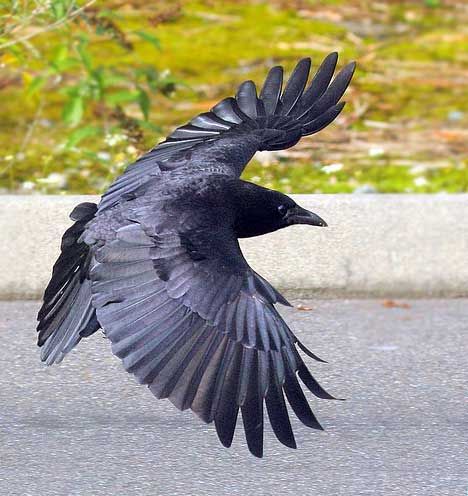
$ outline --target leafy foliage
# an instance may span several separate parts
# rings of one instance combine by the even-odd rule
[[[70,1],[12,0],[8,7],[0,7],[0,97],[0,137],[3,154],[0,158],[0,191],[98,193],[133,159],[177,126],[231,93],[239,82],[248,78],[260,82],[271,65],[280,63],[290,70],[299,57],[311,55],[314,65],[328,52],[338,49],[342,63],[356,58],[359,68],[345,98],[349,104],[334,125],[290,150],[261,156],[246,171],[246,178],[287,192],[407,192],[468,191],[468,102],[466,92],[468,38],[466,32],[468,13],[461,0],[432,1],[370,2],[363,0],[332,0],[318,3],[311,0],[181,0],[148,2],[141,0]],[[188,83],[183,85],[167,68]]]
[[[84,3],[73,0],[37,0],[29,3],[12,2],[11,9],[2,15],[0,48],[11,72],[22,79],[22,90],[18,95],[41,108],[44,103],[50,107],[60,108],[61,122],[71,130],[63,134],[67,137],[61,145],[67,149],[74,148],[93,138],[102,140],[106,135],[122,133],[138,149],[142,148],[142,128],[152,126],[149,122],[151,96],[159,93],[170,96],[179,82],[166,70],[161,71],[150,65],[104,64],[102,58],[95,57],[102,47],[115,45],[123,54],[134,51],[134,39],[146,44],[156,51],[161,49],[158,38],[152,34],[144,31],[123,31],[118,24],[118,17],[112,10],[98,9],[92,0]],[[140,110],[140,116],[134,116],[134,106]]]

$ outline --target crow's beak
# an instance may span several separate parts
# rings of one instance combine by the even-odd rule
[[[320,217],[316,214],[298,206],[290,210],[287,217],[288,223],[293,224],[305,224],[322,227],[326,227],[327,223]]]

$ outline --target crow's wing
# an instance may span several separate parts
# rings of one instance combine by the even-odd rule
[[[202,157],[205,161],[213,156],[218,164],[227,158],[227,165],[233,168],[232,173],[239,176],[250,158],[258,150],[275,150],[287,148],[295,144],[301,137],[315,133],[332,122],[343,108],[344,104],[339,102],[351,79],[355,68],[354,62],[349,64],[332,80],[337,61],[337,54],[333,53],[326,57],[307,87],[311,63],[310,57],[299,60],[283,91],[283,67],[277,66],[270,70],[259,96],[253,81],[246,81],[241,84],[235,96],[222,100],[208,112],[198,115],[187,124],[178,128],[163,142],[159,144],[145,156],[141,158],[142,164],[149,160],[161,161],[173,162],[179,166]],[[240,148],[231,153],[230,143],[235,143]],[[239,155],[241,159],[234,164],[231,157]],[[242,144],[253,149],[243,149]],[[223,146],[226,153],[223,157]]]
[[[296,446],[289,418],[284,395],[299,419],[309,427],[321,428],[309,406],[296,376],[319,398],[332,398],[313,378],[296,349],[296,344],[304,351],[320,361],[298,341],[274,307],[275,302],[288,303],[271,285],[251,269],[243,257],[233,231],[217,227],[210,231],[194,228],[191,219],[184,218],[184,224],[193,227],[182,231],[175,229],[161,229],[164,220],[148,211],[128,216],[133,222],[117,230],[115,237],[95,248],[95,262],[90,272],[94,303],[98,319],[112,343],[112,352],[122,359],[125,369],[136,376],[139,382],[147,385],[157,398],[168,398],[180,409],[191,408],[205,423],[214,421],[219,438],[225,446],[230,446],[240,408],[249,450],[256,456],[263,456],[263,409],[265,404],[273,430],[280,441],[291,448]]]
[[[206,168],[238,177],[257,150],[278,150],[288,148],[297,143],[301,137],[316,133],[332,122],[342,110],[344,103],[340,101],[354,73],[355,64],[351,63],[344,67],[332,81],[337,61],[337,53],[332,53],[326,57],[308,85],[311,62],[308,57],[299,61],[283,90],[283,68],[279,66],[273,67],[269,72],[259,96],[253,81],[247,81],[241,84],[235,96],[222,100],[208,112],[198,115],[187,124],[178,128],[161,143],[144,155],[124,173],[104,196],[99,208],[103,210],[119,202],[119,197],[145,182],[149,174],[181,167]]]

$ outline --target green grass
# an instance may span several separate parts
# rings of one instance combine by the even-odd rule
[[[133,67],[136,61],[169,70],[184,83],[171,99],[159,96],[152,101],[150,121],[161,127],[162,133],[145,130],[144,146],[149,148],[175,126],[183,123],[195,114],[210,108],[218,99],[231,94],[242,80],[252,78],[260,84],[271,64],[282,63],[289,71],[298,58],[310,55],[316,63],[328,52],[337,49],[340,53],[340,64],[357,58],[358,69],[346,98],[348,104],[341,119],[324,132],[304,141],[296,148],[301,154],[283,153],[266,164],[255,161],[247,168],[244,178],[288,192],[349,193],[363,187],[380,192],[468,192],[468,102],[465,85],[468,74],[468,15],[456,2],[427,3],[422,1],[374,3],[338,0],[326,2],[302,1],[281,2],[217,1],[183,1],[180,15],[154,28],[148,21],[153,11],[140,1],[132,8],[116,9],[118,25],[126,32],[142,28],[160,38],[162,51],[135,40],[135,51],[127,51],[110,41],[91,44],[91,52],[101,65]],[[0,159],[0,189],[23,192],[37,191],[41,192],[92,193],[102,192],[116,174],[137,156],[138,150],[122,141],[111,146],[102,135],[83,141],[77,150],[64,150],[62,146],[72,130],[61,122],[62,95],[56,89],[43,92],[43,108],[26,147],[24,140],[38,107],[38,98],[26,99],[20,78],[16,83],[3,86],[0,113],[0,138],[4,155]],[[41,49],[52,51],[58,35],[49,33],[36,40]],[[84,119],[92,125],[98,118],[89,111]],[[336,172],[326,172],[329,164],[340,164]],[[138,108],[129,110],[138,117]],[[14,75],[22,74],[20,65]],[[101,2],[111,7],[113,2]]]

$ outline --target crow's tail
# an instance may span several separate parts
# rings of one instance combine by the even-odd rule
[[[76,222],[63,234],[61,246],[61,253],[54,266],[51,280],[44,293],[44,302],[38,314],[38,345],[42,347],[41,352],[41,359],[49,365],[61,362],[65,354],[69,352],[82,338],[90,335],[100,328],[97,318],[91,303],[91,282],[87,277],[90,260],[89,246],[80,240],[81,235],[84,231],[86,225],[95,215],[98,206],[92,203],[82,203],[73,210],[69,217]]]

